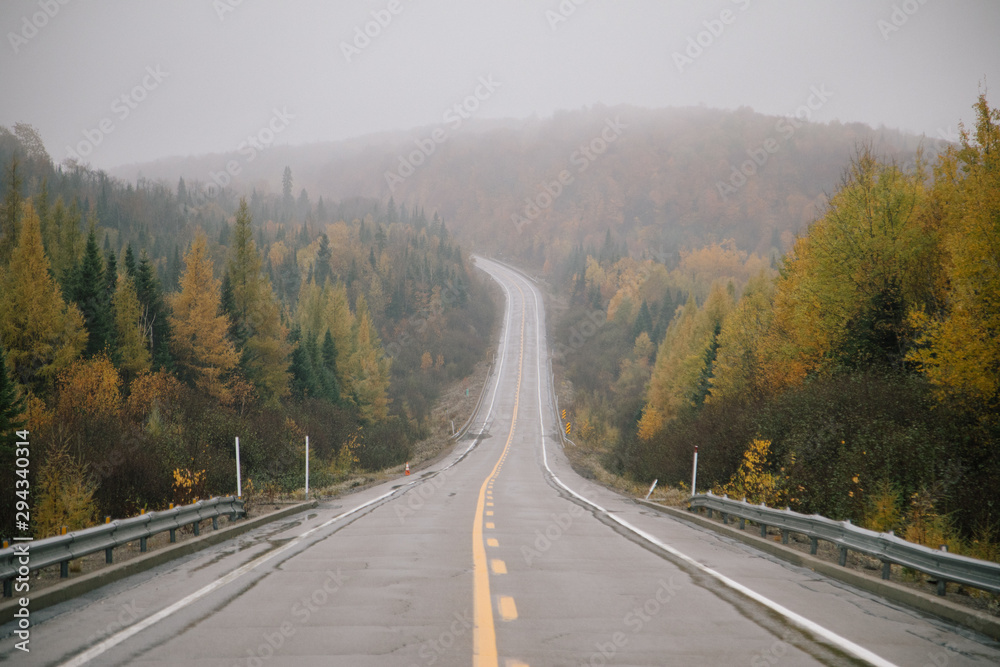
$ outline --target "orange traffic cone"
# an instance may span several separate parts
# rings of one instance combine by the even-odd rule
[[[406,462],[405,469],[405,475],[408,476],[411,474],[408,462]]]

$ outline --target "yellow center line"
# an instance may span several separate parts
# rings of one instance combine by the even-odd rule
[[[511,444],[517,419],[524,354],[524,333],[526,317],[524,301],[522,301],[518,376],[510,429],[504,448],[491,473],[483,482],[478,497],[472,532],[472,546],[474,570],[474,602],[473,663],[474,667],[498,667],[498,658],[492,601],[490,592],[489,575],[483,535],[483,516],[493,516],[493,510],[485,510],[487,488],[491,487],[508,452]],[[502,620],[516,620],[516,609],[512,598],[502,596],[500,609]],[[513,609],[513,618],[506,616]],[[510,600],[505,605],[504,600]]]

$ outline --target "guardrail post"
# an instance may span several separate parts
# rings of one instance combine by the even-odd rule
[[[946,596],[946,586],[947,582],[942,578],[938,576],[937,585],[937,595],[942,596]],[[940,551],[948,552],[948,547],[944,544],[940,545]]]
[[[767,528],[766,524],[760,524],[760,537],[765,538],[767,537]]]
[[[739,529],[741,530],[745,530],[745,522],[746,520],[742,517],[740,517],[739,522]]]
[[[169,528],[169,539],[170,543],[175,543],[176,541],[176,530],[175,528],[171,528],[170,530]]]
[[[789,531],[786,529],[781,529],[781,540],[782,544],[786,545],[788,544],[789,536]]]
[[[60,578],[68,578],[69,574],[68,569],[69,561],[62,561],[60,564]]]
[[[195,521],[192,525],[193,533],[196,537],[200,535],[200,523],[199,521]]]
[[[707,508],[707,517],[711,519],[714,515],[713,509],[711,508]]]
[[[882,561],[882,567],[881,578],[884,580],[889,580],[891,575],[891,563],[887,561]]]
[[[106,564],[113,564],[113,547],[106,547],[105,552]]]
[[[140,540],[140,552],[145,553],[147,550],[147,538],[145,537],[141,537]]]
[[[13,597],[13,579],[5,579],[3,582],[3,597]]]
[[[838,562],[840,566],[846,566],[847,556],[848,552],[848,548],[844,546],[839,546],[839,557]]]
[[[212,529],[217,531],[218,527],[218,520],[217,516],[213,516],[212,519]]]
[[[810,555],[816,555],[818,550],[818,538],[814,537],[810,537]]]
[[[729,524],[729,517],[728,513],[722,512],[720,512],[720,514],[724,524],[727,525]]]

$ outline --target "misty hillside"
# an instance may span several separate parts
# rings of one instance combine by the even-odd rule
[[[169,159],[121,168],[115,173],[132,180],[138,175],[175,184],[182,175],[192,188],[216,182],[241,191],[280,191],[284,166],[292,168],[296,193],[306,188],[311,198],[373,197],[383,203],[417,202],[440,215],[480,250],[513,252],[538,264],[565,256],[575,244],[599,246],[608,230],[634,253],[653,248],[667,253],[711,239],[733,238],[741,247],[764,254],[786,250],[795,234],[816,216],[858,146],[869,142],[879,154],[902,163],[912,161],[922,138],[858,123],[811,123],[788,117],[765,116],[746,108],[730,111],[691,107],[656,110],[597,106],[588,109],[521,121],[455,121],[405,132],[385,133],[342,142],[299,146],[246,147],[231,154]],[[240,172],[229,181],[225,165],[235,162]],[[931,140],[923,147],[930,154],[937,145]]]

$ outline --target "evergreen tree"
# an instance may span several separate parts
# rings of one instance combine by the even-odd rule
[[[168,317],[168,311],[152,264],[147,254],[143,250],[136,272],[135,287],[142,311],[141,323],[144,336],[151,354],[154,369],[171,368],[172,361],[169,349],[171,333]]]
[[[300,325],[295,325],[291,330],[289,341],[293,346],[289,370],[290,378],[290,388],[292,395],[299,399],[316,396],[318,384],[316,380],[313,368],[313,363],[309,356],[308,346],[302,338]]]
[[[329,240],[326,233],[320,235],[320,245],[317,251],[315,267],[313,274],[313,278],[318,286],[322,287],[331,276],[332,271],[331,266],[332,251],[330,247]]]
[[[105,280],[105,288],[108,301],[112,299],[117,289],[118,281],[118,275],[117,258],[112,249],[106,252],[105,268],[104,272]]]
[[[108,344],[111,333],[110,303],[104,276],[104,266],[96,240],[96,230],[93,224],[88,235],[83,257],[76,268],[72,286],[72,297],[83,315],[88,335],[87,345],[84,352],[89,358],[103,351]]]
[[[126,276],[134,280],[137,278],[137,267],[131,244],[128,244],[126,248],[124,259],[124,265]]]

